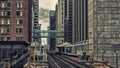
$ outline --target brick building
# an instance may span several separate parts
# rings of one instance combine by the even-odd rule
[[[0,0],[0,41],[22,41],[31,42],[31,38],[32,22],[32,3],[31,1],[33,0]]]

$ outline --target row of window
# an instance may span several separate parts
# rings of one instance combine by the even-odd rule
[[[7,28],[3,29],[5,28],[0,28],[0,33],[10,33],[10,28]]]
[[[5,20],[1,19],[0,22],[1,25],[8,24],[6,25],[10,25],[10,20],[9,19]]]
[[[10,20],[9,19],[7,20],[1,19],[0,21],[0,25],[4,25],[5,24],[10,25]],[[18,25],[22,25],[23,24],[23,20],[17,20],[16,23]]]
[[[0,11],[0,16],[11,16],[11,12],[9,11]],[[19,17],[23,16],[23,12],[21,11],[16,11],[16,16],[20,16]]]
[[[7,38],[3,37],[0,37],[0,41],[9,41],[12,39],[9,37],[5,37]],[[16,41],[23,41],[23,37],[16,37]],[[7,40],[5,40],[5,39],[6,39]]]
[[[0,28],[0,33],[10,33],[10,28]],[[19,34],[23,32],[23,29],[21,28],[16,28],[16,33],[20,33]]]
[[[9,2],[5,3],[7,2],[1,2],[0,5],[1,8],[7,8],[5,7],[10,8],[11,7],[11,3]],[[16,5],[17,8],[22,8],[23,7],[23,3],[19,2],[17,2]]]

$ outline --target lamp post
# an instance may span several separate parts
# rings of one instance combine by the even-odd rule
[[[118,58],[117,51],[114,50],[114,52],[116,55],[116,68],[118,68]]]
[[[102,61],[104,61],[104,55],[105,51],[103,51],[102,54]]]

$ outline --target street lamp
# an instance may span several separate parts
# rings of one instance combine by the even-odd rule
[[[116,55],[116,68],[118,68],[118,58],[117,51],[114,50],[114,52]]]
[[[105,51],[103,51],[102,54],[102,61],[104,61],[104,55]]]

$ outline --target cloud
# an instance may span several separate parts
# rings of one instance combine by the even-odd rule
[[[45,9],[41,7],[40,8],[39,12],[40,18],[40,19],[44,19],[49,18],[49,12],[50,10],[49,9]]]
[[[54,10],[55,8],[55,6],[57,2],[57,0],[39,0],[40,4],[39,2],[41,8],[42,7],[48,9]]]

